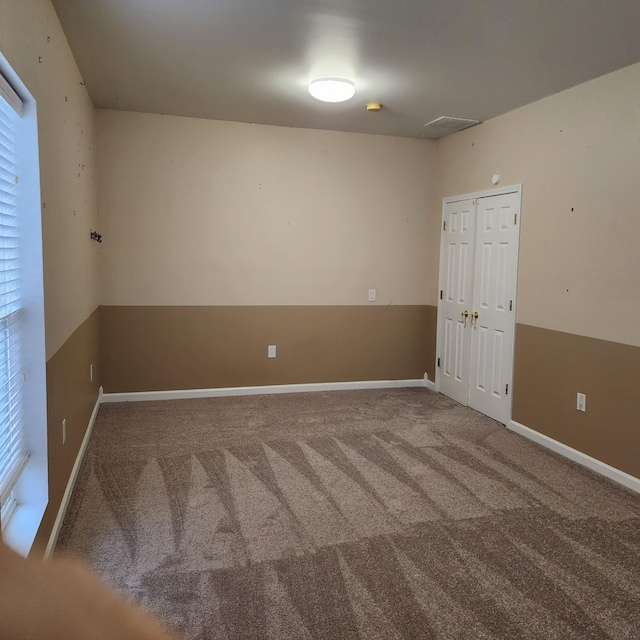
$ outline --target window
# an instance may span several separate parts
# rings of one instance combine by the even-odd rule
[[[18,201],[18,179],[16,163],[16,122],[22,111],[22,102],[5,80],[0,90],[2,96],[0,100],[0,524],[8,523],[17,505],[14,488],[28,458],[23,436],[22,395],[22,370],[20,342],[20,318],[21,312],[20,299]]]
[[[42,250],[36,104],[29,92],[0,53],[0,522],[3,539],[17,550],[25,554],[29,551],[42,518],[48,497],[46,423],[46,389],[42,268]]]

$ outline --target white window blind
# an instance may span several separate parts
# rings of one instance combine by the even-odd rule
[[[24,443],[23,423],[21,347],[20,343],[21,325],[19,245],[19,212],[17,191],[18,179],[16,166],[15,125],[22,109],[22,102],[4,78],[0,75],[0,521],[3,526],[7,523],[17,503],[14,493],[15,484],[28,458]]]

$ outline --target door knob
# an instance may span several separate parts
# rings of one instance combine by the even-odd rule
[[[471,325],[471,326],[475,326],[477,323],[477,319],[479,316],[478,312],[477,311],[472,314]]]
[[[464,310],[461,314],[463,325],[465,328],[466,326],[466,320],[469,315],[469,314],[468,310]]]

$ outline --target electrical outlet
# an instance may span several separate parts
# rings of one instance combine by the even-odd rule
[[[369,289],[368,300],[371,302],[376,301],[376,293],[377,295],[376,289]]]
[[[269,345],[268,348],[268,358],[276,358],[276,345]]]
[[[586,394],[580,393],[578,391],[577,396],[577,410],[579,411],[586,412]]]
[[[92,383],[93,379],[93,364],[91,364],[90,367],[90,380]]]
[[[64,445],[66,442],[66,418],[62,420],[62,444]]]

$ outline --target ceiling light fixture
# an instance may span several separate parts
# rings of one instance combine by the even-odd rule
[[[332,78],[322,78],[311,81],[308,86],[309,92],[316,99],[326,102],[341,102],[351,99],[355,94],[355,87],[353,82],[344,79]]]

